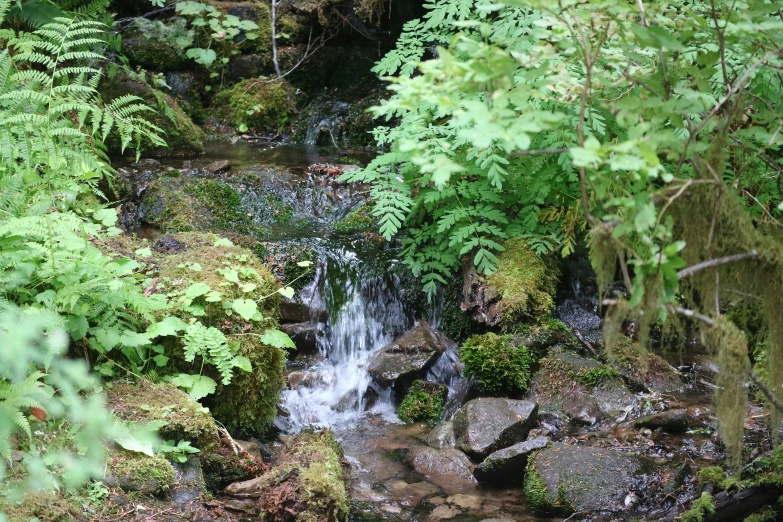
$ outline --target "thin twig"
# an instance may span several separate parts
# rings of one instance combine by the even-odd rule
[[[726,256],[719,258],[711,259],[683,269],[678,272],[678,279],[682,279],[691,275],[694,273],[705,269],[714,267],[729,263],[740,261],[746,259],[755,257],[758,255],[758,251],[754,249],[754,250],[748,252]]]
[[[776,408],[778,412],[783,413],[783,404],[778,398],[761,380],[752,368],[749,372],[750,379]]]

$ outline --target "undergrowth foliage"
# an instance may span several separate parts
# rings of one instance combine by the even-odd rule
[[[481,273],[495,272],[504,240],[518,236],[540,251],[558,248],[567,255],[583,231],[589,231],[590,252],[602,287],[620,277],[629,298],[607,301],[606,341],[610,354],[617,327],[626,317],[639,318],[642,349],[655,322],[673,322],[673,314],[698,319],[727,376],[718,399],[721,434],[736,458],[740,450],[745,399],[744,382],[751,376],[746,343],[734,326],[721,318],[723,306],[749,295],[762,298],[769,331],[768,370],[770,394],[783,395],[783,251],[780,247],[782,111],[783,23],[777,3],[764,0],[626,1],[458,0],[430,4],[427,16],[408,23],[397,47],[378,63],[376,72],[390,77],[392,97],[373,109],[377,117],[400,122],[396,127],[381,126],[375,131],[378,144],[388,148],[364,169],[344,175],[342,179],[369,183],[381,232],[388,238],[403,230],[404,257],[432,294],[468,255]]]

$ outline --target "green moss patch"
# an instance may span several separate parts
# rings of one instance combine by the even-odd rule
[[[168,383],[153,383],[146,380],[135,383],[116,381],[106,388],[107,400],[108,405],[120,419],[141,424],[158,421],[164,423],[158,432],[164,440],[187,441],[204,452],[208,452],[214,449],[218,443],[217,427],[209,412],[185,393]]]
[[[459,348],[460,356],[464,364],[463,374],[467,377],[476,377],[480,391],[491,394],[514,394],[523,392],[528,388],[531,378],[530,367],[533,360],[527,349],[523,346],[514,346],[511,342],[511,336],[489,333],[471,337]]]
[[[206,485],[209,490],[215,492],[220,492],[228,485],[232,483],[252,479],[264,473],[268,467],[256,458],[248,454],[231,454],[215,453],[207,455],[203,455],[201,461]]]
[[[490,276],[487,281],[491,290],[499,295],[498,313],[501,319],[501,323],[507,326],[514,324],[524,317],[537,319],[546,317],[554,307],[554,295],[559,274],[559,270],[532,251],[522,239],[511,239],[504,244],[506,250],[498,255],[498,270]]]
[[[447,393],[447,389],[445,386],[427,381],[416,380],[411,387],[397,409],[397,414],[402,421],[407,423],[420,422],[426,422],[433,425],[439,423],[443,416],[444,411],[443,406]]]
[[[347,216],[334,224],[335,231],[348,232],[362,231],[372,229],[375,223],[371,211],[374,205],[373,201],[366,201],[358,207],[350,212]]]
[[[108,485],[115,485],[127,492],[136,492],[146,495],[161,495],[169,491],[174,484],[175,471],[170,462],[161,456],[151,456],[123,450],[114,450],[107,455],[107,474],[103,481]]]
[[[30,492],[17,499],[11,499],[0,495],[0,513],[5,514],[9,522],[28,522],[35,520],[42,522],[50,522],[81,521],[86,520],[82,514],[84,510],[82,506],[84,499],[77,496],[64,496],[56,492]]]
[[[276,132],[282,129],[295,109],[295,89],[283,80],[271,81],[264,78],[253,79],[243,80],[231,88],[223,91],[216,98],[216,104],[220,109],[222,116],[233,126],[239,129],[252,129],[258,133],[269,132]]]

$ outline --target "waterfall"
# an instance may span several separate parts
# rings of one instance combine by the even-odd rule
[[[331,247],[322,251],[325,258],[319,264],[315,279],[303,292],[312,303],[317,303],[329,312],[324,328],[324,334],[318,341],[318,349],[323,358],[308,370],[309,376],[306,384],[283,392],[283,404],[289,414],[289,424],[293,430],[309,425],[331,426],[342,421],[349,421],[369,409],[393,418],[394,410],[390,394],[374,387],[367,370],[368,362],[372,354],[411,326],[414,317],[405,308],[399,293],[399,280],[384,260],[362,260],[356,252],[345,247]]]

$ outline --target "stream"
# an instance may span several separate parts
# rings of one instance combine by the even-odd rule
[[[425,446],[424,438],[431,429],[422,424],[405,425],[396,418],[393,393],[375,384],[367,371],[369,357],[422,319],[434,326],[439,325],[439,302],[423,305],[414,280],[396,256],[395,246],[372,240],[366,233],[339,232],[333,226],[363,202],[365,188],[340,184],[328,176],[307,169],[315,164],[365,163],[368,156],[337,157],[313,146],[270,146],[213,144],[205,156],[186,163],[195,170],[227,159],[231,170],[218,175],[230,184],[241,178],[243,205],[266,229],[258,239],[273,245],[270,249],[305,248],[314,253],[316,261],[312,278],[299,290],[294,302],[305,312],[307,322],[313,326],[314,349],[296,351],[287,367],[289,386],[282,394],[281,414],[277,423],[284,437],[311,426],[332,428],[352,468],[352,522],[441,520],[486,522],[547,520],[532,515],[524,503],[521,487],[489,487],[450,476],[427,477],[414,471],[397,456],[410,447]],[[674,454],[688,454],[688,458],[716,464],[721,457],[708,433],[644,438],[611,428],[586,427],[564,431],[561,436],[589,445],[623,445],[665,458]],[[572,326],[585,329],[587,338],[600,342],[600,319],[589,298],[582,296],[578,280],[571,283],[568,297],[559,297],[559,314]],[[454,414],[467,388],[453,344],[439,358],[427,377],[449,387],[448,414]],[[267,195],[274,194],[292,213],[291,219],[281,225],[263,213]],[[682,407],[709,410],[710,397],[690,385],[686,394],[674,398]],[[182,159],[161,159],[162,168],[183,168]],[[693,365],[675,353],[669,360],[675,366]]]

